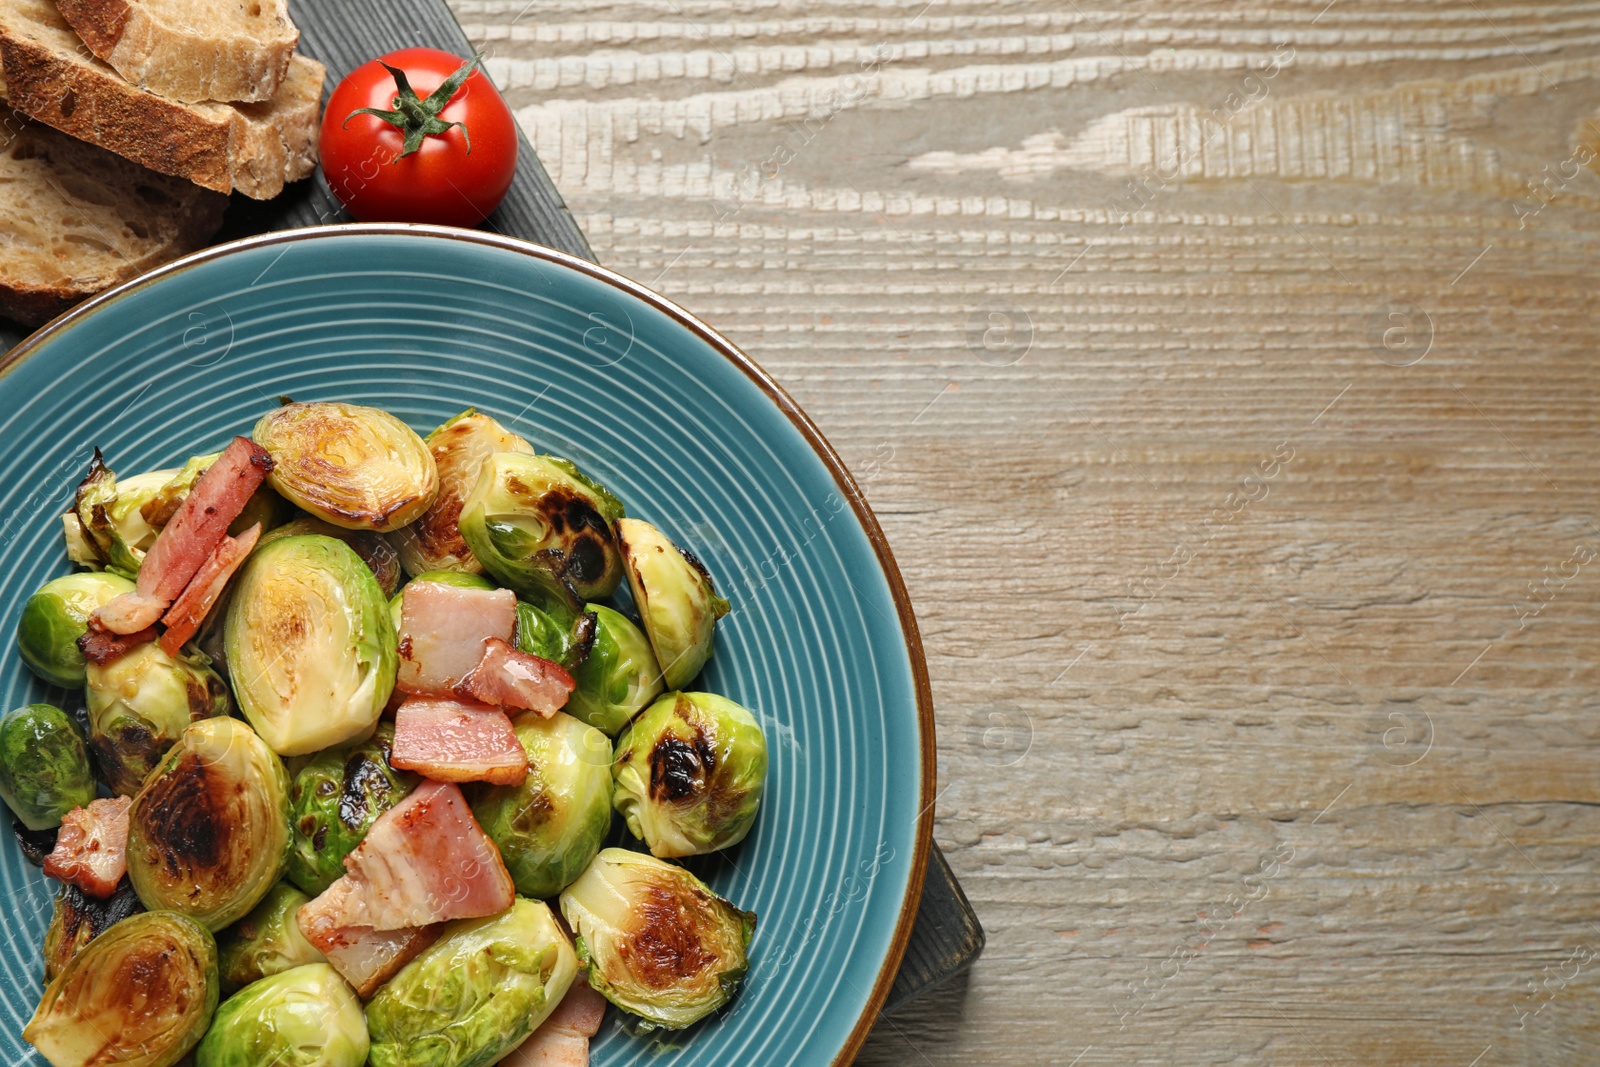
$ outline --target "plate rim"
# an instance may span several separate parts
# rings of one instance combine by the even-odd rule
[[[890,946],[862,1012],[830,1067],[846,1067],[855,1059],[885,1003],[909,943],[927,873],[936,795],[936,739],[931,687],[919,629],[906,587],[888,540],[853,475],[813,421],[772,375],[721,333],[672,300],[643,285],[598,264],[536,242],[485,231],[414,223],[356,223],[300,227],[254,235],[201,249],[153,269],[85,301],[40,327],[0,358],[1,379],[52,338],[105,307],[164,278],[247,249],[346,235],[406,235],[459,241],[508,251],[573,269],[654,307],[701,339],[754,383],[792,424],[827,469],[869,541],[892,596],[905,640],[916,697],[920,753],[921,791],[912,864]]]

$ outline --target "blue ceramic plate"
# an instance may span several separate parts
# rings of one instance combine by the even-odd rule
[[[272,234],[212,249],[169,266],[79,308],[15,349],[0,375],[0,572],[0,619],[11,634],[24,599],[46,579],[68,571],[58,520],[96,445],[120,474],[178,464],[248,430],[284,394],[299,400],[345,400],[390,410],[423,434],[469,405],[491,413],[541,450],[569,457],[705,562],[735,607],[719,626],[715,656],[698,685],[756,710],[770,739],[771,769],[765,803],[751,837],[729,853],[690,864],[720,893],[760,915],[748,978],[731,1009],[663,1042],[625,1032],[612,1011],[594,1047],[594,1063],[737,1067],[845,1063],[855,1054],[888,990],[913,922],[930,837],[934,739],[926,675],[914,620],[884,537],[845,469],[808,419],[767,375],[719,335],[670,302],[614,274],[555,251],[482,233],[410,226],[339,226]],[[43,1063],[18,1036],[40,995],[40,946],[51,913],[52,884],[9,843],[0,843],[0,884],[9,910],[0,973],[0,1062]],[[81,707],[82,694],[48,690],[10,654],[0,659],[6,708],[45,698]]]

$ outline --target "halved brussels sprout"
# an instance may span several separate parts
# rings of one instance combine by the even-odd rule
[[[193,722],[230,713],[228,687],[199,654],[174,659],[153,641],[136,647],[104,666],[88,663],[86,673],[90,747],[104,782],[117,795],[133,795],[186,728]]]
[[[614,803],[635,836],[643,839],[656,857],[680,857],[703,854],[735,845],[745,837],[757,816],[767,769],[767,749],[761,726],[748,710],[721,696],[705,693],[669,693],[654,703],[622,733],[617,742]]]
[[[130,916],[114,925],[85,946],[50,984],[22,1035],[55,1067],[86,1067],[115,1064],[124,1067],[172,1067],[197,1045],[210,1024],[218,1001],[216,950],[212,935],[203,927],[177,912],[158,911]]]
[[[560,896],[561,912],[577,936],[578,957],[587,965],[590,985],[616,1006],[641,1017],[652,1026],[673,1030],[690,1026],[728,1002],[748,968],[747,949],[757,918],[716,895],[689,871],[653,857],[616,848],[603,849],[583,875]]]
[[[290,843],[286,774],[277,756],[241,721],[221,716],[191,724],[135,797],[129,814],[128,875],[143,904],[152,910],[167,909],[189,916],[213,931],[226,927],[253,909],[283,874]]]
[[[329,749],[313,757],[295,776],[290,790],[291,820],[294,838],[288,865],[288,879],[309,894],[318,895],[345,873],[343,859],[361,842],[377,817],[397,804],[416,786],[418,776],[391,768],[388,762],[393,736],[393,724],[383,720],[370,740],[349,749]]]
[[[296,912],[312,898],[286,882],[278,882],[252,911],[218,937],[219,973],[222,991],[226,995],[267,977],[308,964],[325,962],[324,955],[306,940],[297,922]]]
[[[444,936],[379,989],[367,1005],[371,1067],[477,1067],[497,1062],[526,1039],[557,1006],[578,974],[577,961],[572,947],[547,905],[518,897],[511,909],[495,917],[450,924]]]
[[[145,910],[129,883],[125,878],[111,897],[101,898],[85,893],[75,885],[65,884],[56,898],[51,921],[47,929],[43,945],[44,979],[46,985],[63,971],[74,956],[93,939],[118,922]]]
[[[668,690],[684,689],[699,673],[712,654],[715,622],[729,611],[728,601],[716,595],[710,574],[697,558],[676,546],[655,527],[641,520],[622,519],[615,525],[630,588]]]
[[[344,403],[288,403],[260,418],[253,431],[254,440],[270,453],[275,465],[267,480],[278,493],[311,514],[341,527],[386,532],[398,529],[423,515],[438,493],[439,479],[434,459],[424,442],[410,427],[387,411]]]
[[[439,492],[428,511],[409,525],[391,535],[407,572],[417,578],[435,570],[481,573],[483,569],[463,539],[456,524],[466,497],[476,484],[484,462],[496,452],[533,453],[533,448],[523,439],[507,430],[492,417],[469,408],[431,432],[425,440],[439,472]]]
[[[459,588],[490,590],[497,588],[493,582],[479,574],[456,571],[441,570],[425,572],[414,577],[412,581],[433,582]],[[401,626],[403,603],[406,588],[402,587],[391,598],[389,603],[391,618],[397,632]]]
[[[485,460],[477,482],[464,501],[458,522],[462,537],[488,573],[539,606],[555,606],[576,614],[585,599],[608,596],[621,583],[622,569],[611,525],[625,513],[620,502],[602,487],[581,475],[571,463],[554,457],[500,452]]]
[[[661,693],[663,686],[660,669],[646,635],[624,615],[603,605],[589,604],[586,609],[595,616],[592,641],[583,660],[570,670],[577,686],[570,695],[565,709],[568,713],[614,737],[642,709]]]
[[[529,759],[529,774],[520,786],[493,786],[480,793],[471,806],[480,826],[494,840],[520,894],[530,898],[552,898],[580,874],[598,852],[610,828],[610,741],[599,731],[559,711],[548,720],[530,712],[518,716],[512,723]]]
[[[85,684],[85,659],[76,642],[86,633],[88,620],[95,610],[119,594],[133,591],[136,587],[131,580],[111,572],[90,572],[63,576],[47,582],[25,602],[19,619],[16,640],[22,661],[47,683],[66,688],[79,688]]]
[[[341,528],[318,518],[306,516],[288,522],[263,535],[258,542],[257,548],[284,537],[316,534],[337,538],[353,549],[373,574],[386,598],[395,595],[402,583],[403,573],[397,552],[384,535],[368,531]]]
[[[301,534],[277,540],[254,552],[237,578],[226,621],[227,664],[241,710],[273,750],[284,756],[299,755],[370,735],[393,689],[397,666],[397,636],[385,598],[373,574],[350,547],[336,538]]]
[[[53,705],[38,703],[11,711],[0,719],[0,796],[28,830],[43,830],[60,825],[62,816],[96,798],[96,785],[80,729],[67,713]]]
[[[262,978],[231,996],[216,1011],[213,1022],[195,1051],[195,1067],[364,1067],[370,1045],[362,1007],[354,992],[330,965],[318,962],[299,966]]]
[[[97,447],[94,451],[88,473],[75,490],[74,509],[82,528],[92,542],[97,556],[107,568],[131,578],[137,573],[144,554],[130,545],[113,519],[113,512],[117,507],[119,488],[115,474],[104,464],[102,455]],[[153,485],[141,485],[145,500],[160,485],[159,480]],[[139,520],[141,528],[136,537],[149,530],[135,508],[132,515]]]

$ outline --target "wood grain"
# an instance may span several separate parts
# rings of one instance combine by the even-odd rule
[[[968,978],[879,1023],[863,1064],[1399,1064],[1447,1067],[1592,1063],[1600,1043],[1600,467],[1600,389],[1594,368],[1600,181],[1586,166],[1600,140],[1600,3],[1313,2],[1264,9],[1227,4],[709,0],[454,0],[602,261],[691,306],[778,375],[852,464],[892,539],[923,624],[939,711],[941,788],[937,837],[989,930],[989,949]]]

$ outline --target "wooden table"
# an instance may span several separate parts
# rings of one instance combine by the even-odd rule
[[[1600,391],[1595,371],[1600,182],[1585,166],[1600,133],[1600,4],[1310,1],[1259,12],[1236,4],[774,0],[456,0],[455,7],[604,262],[688,304],[783,380],[853,466],[892,539],[922,622],[938,708],[941,787],[937,835],[989,930],[989,949],[970,977],[879,1023],[864,1064],[1399,1064],[1450,1067],[1600,1063],[1600,525]]]

